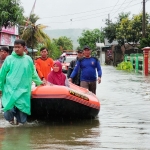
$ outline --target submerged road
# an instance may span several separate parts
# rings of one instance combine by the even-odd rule
[[[146,77],[140,74],[130,73],[116,70],[113,66],[102,66],[103,74],[102,83],[98,85],[97,90],[97,96],[99,97],[101,104],[101,109],[99,114],[97,118],[93,120],[82,120],[65,122],[63,121],[53,121],[48,123],[35,121],[26,125],[22,126],[12,126],[7,123],[2,116],[0,113],[0,150],[15,150],[19,149],[26,150],[35,150],[39,149],[44,150],[54,149],[68,150],[73,149],[100,150],[98,149],[107,150],[150,150],[150,143],[149,145],[150,137],[150,77]]]

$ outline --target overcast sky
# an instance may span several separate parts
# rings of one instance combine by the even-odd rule
[[[114,22],[116,21],[116,17],[118,17],[118,14],[122,12],[131,12],[131,16],[134,14],[138,14],[143,11],[142,10],[143,5],[142,2],[144,0],[36,0],[35,9],[34,8],[34,13],[40,17],[40,18],[37,23],[46,25],[51,29],[58,29],[79,28],[87,28],[91,29],[105,27],[105,20],[109,18]],[[23,14],[28,17],[31,11],[35,0],[21,0],[21,4],[24,9],[25,13]],[[145,0],[146,2],[146,12],[150,14],[150,0]]]

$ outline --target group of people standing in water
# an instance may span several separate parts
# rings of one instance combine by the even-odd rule
[[[72,82],[77,85],[88,89],[90,91],[96,94],[96,82],[100,83],[101,81],[102,72],[99,60],[95,57],[92,57],[90,48],[88,46],[84,46],[83,50],[78,50],[76,59],[71,61],[68,69],[67,76],[62,72],[62,66],[60,61],[54,61],[50,58],[47,57],[48,53],[48,51],[46,48],[42,48],[40,49],[41,57],[35,60],[35,65],[39,76],[44,83],[46,83],[46,81],[51,85],[53,84],[67,86],[69,87],[69,83],[68,81]],[[97,68],[97,73],[96,71]],[[98,74],[98,79],[97,77]]]
[[[99,60],[95,57],[92,57],[90,48],[87,46],[84,47],[83,50],[78,50],[77,58],[71,62],[66,76],[62,71],[62,67],[61,62],[55,61],[51,58],[48,57],[48,50],[44,47],[40,49],[40,57],[33,61],[30,56],[27,55],[25,41],[20,39],[16,39],[14,43],[14,49],[11,55],[7,54],[1,64],[0,75],[0,92],[2,95],[2,103],[4,114],[4,118],[12,124],[16,124],[20,123],[24,124],[27,120],[27,115],[31,114],[30,102],[31,92],[31,88],[32,80],[37,85],[44,85],[48,82],[51,85],[69,86],[69,81],[74,83],[79,86],[86,88],[90,91],[96,94],[96,82],[100,83],[101,81],[102,72]],[[8,49],[1,47],[1,54],[7,52],[8,54]],[[17,122],[14,122],[14,117],[16,118]],[[96,77],[98,73],[98,78]],[[96,71],[97,68],[97,73]]]

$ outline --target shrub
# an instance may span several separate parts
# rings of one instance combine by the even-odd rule
[[[122,62],[117,65],[117,70],[121,70],[132,71],[133,70],[133,66],[131,62]]]

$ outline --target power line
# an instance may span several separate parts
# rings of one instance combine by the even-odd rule
[[[40,18],[40,19],[53,18],[67,16],[73,15],[80,14],[78,15],[85,13],[96,11],[105,9],[110,8],[112,8],[113,7],[114,9],[114,4],[113,6],[101,8],[101,9],[92,10],[83,12],[76,13],[70,14],[61,15],[57,16],[45,17]],[[117,5],[115,6],[118,6],[123,5],[121,4]],[[130,3],[131,2],[128,2],[124,4]],[[137,0],[133,0],[135,1]],[[127,0],[125,0],[125,1],[126,1]]]
[[[117,11],[114,11],[116,12],[111,15],[112,16],[121,8],[120,6],[118,10],[117,8]],[[124,2],[120,5],[122,6],[124,4],[126,0],[124,0]]]
[[[134,1],[131,0],[128,4],[127,6],[126,4],[126,8],[128,8],[128,6]]]
[[[123,8],[124,10],[128,8],[130,8],[126,6],[130,5],[133,1],[131,0],[128,5],[127,5]],[[71,18],[72,20],[75,19],[83,18],[88,17],[86,16],[80,16],[82,17]],[[109,12],[111,11],[103,11],[105,12],[101,12],[101,14],[104,13]],[[95,18],[95,14],[92,14],[92,15],[88,15],[89,18],[89,16],[93,16],[94,15]],[[131,5],[134,6],[134,5],[135,4]],[[114,9],[117,10],[119,9]],[[138,2],[137,4],[139,4]],[[106,15],[105,13],[104,15]],[[96,14],[97,14],[97,13],[96,12]],[[108,14],[107,13],[107,15],[108,15]],[[102,14],[102,16],[103,16],[103,15]]]
[[[72,19],[72,22],[80,21],[85,20],[97,18],[99,17],[108,15],[108,13],[106,14],[100,15],[98,16],[87,18],[84,17],[84,19],[80,19],[74,20],[74,18],[70,18]],[[69,20],[70,21],[62,22],[48,22],[51,23],[67,23],[71,21]],[[142,3],[137,3],[130,6],[131,7],[135,6]],[[125,10],[127,8],[125,7],[123,8],[121,8]],[[46,24],[48,24],[47,22]],[[128,6],[128,8],[129,8],[129,7]]]
[[[131,7],[139,4],[138,2],[137,4],[131,5]],[[97,17],[93,17],[96,18],[101,16],[95,16]],[[126,9],[126,7],[125,7],[121,9]],[[77,21],[82,21],[80,20],[74,20]],[[89,19],[93,19],[91,18],[86,18]],[[81,20],[85,20],[87,19],[83,19]],[[105,13],[105,15],[106,15],[106,14]],[[108,14],[107,13],[107,15],[108,15]],[[103,14],[103,16],[104,16],[104,15]]]
[[[140,4],[139,11],[137,11],[141,13],[143,8],[142,9],[142,5],[141,5]],[[142,1],[141,3],[142,4]]]
[[[111,13],[113,10],[117,5],[119,1],[119,0],[117,2],[109,13]]]
[[[83,16],[74,18],[72,19],[81,18],[87,17],[87,14],[86,16]],[[100,14],[108,12],[110,12],[109,9],[108,11],[104,11],[99,13]],[[93,16],[94,15],[95,17],[95,14],[90,14],[92,15],[88,15],[89,18],[89,16]],[[96,13],[97,16],[98,13]],[[108,13],[107,14],[108,16]]]
[[[130,5],[133,1],[129,1],[131,2],[127,5],[126,4],[126,8],[124,8],[124,10],[130,7],[127,6]],[[141,4],[141,3],[142,2],[138,3]],[[140,7],[141,7],[141,6],[140,5]]]

